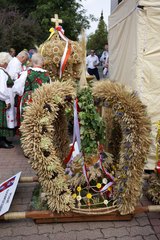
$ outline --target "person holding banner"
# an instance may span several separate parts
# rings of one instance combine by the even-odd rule
[[[12,111],[10,111],[11,105],[12,100],[9,93],[9,89],[12,88],[13,84],[14,84],[9,75],[6,71],[6,68],[9,62],[12,58],[9,53],[4,52],[0,52],[0,148],[2,148],[9,149],[14,147],[11,143],[11,142],[7,140],[7,137],[12,137],[14,134],[14,112]]]

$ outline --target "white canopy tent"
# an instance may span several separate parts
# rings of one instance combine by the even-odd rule
[[[137,92],[144,104],[147,105],[149,116],[150,114],[152,125],[152,143],[150,153],[146,165],[146,169],[154,169],[156,162],[156,138],[157,128],[156,123],[160,118],[160,0],[123,0],[117,7],[109,18],[109,67],[110,79],[121,83],[130,87]]]

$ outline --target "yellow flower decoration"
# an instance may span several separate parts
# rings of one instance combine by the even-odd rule
[[[93,198],[92,197],[92,194],[90,193],[89,193],[85,196],[89,199]]]
[[[78,193],[79,192],[81,191],[81,187],[79,185],[77,188]]]
[[[73,195],[72,193],[72,197],[74,200],[77,196],[77,194],[75,192]]]
[[[112,187],[110,187],[109,186],[108,191],[111,191],[112,189]]]
[[[102,185],[100,184],[102,183],[97,183],[96,186],[99,190],[100,189]]]

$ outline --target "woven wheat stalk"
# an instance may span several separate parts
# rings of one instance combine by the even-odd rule
[[[45,192],[48,205],[50,210],[54,211],[61,212],[69,211],[74,205],[74,201],[71,196],[71,192],[66,181],[64,170],[62,163],[66,156],[69,151],[69,142],[67,128],[67,123],[65,111],[65,107],[68,103],[67,100],[75,97],[75,90],[73,86],[69,83],[65,82],[55,82],[51,84],[45,84],[34,92],[32,96],[32,101],[25,109],[24,115],[24,119],[20,128],[22,135],[21,140],[24,153],[29,159],[29,161],[32,167],[36,172],[40,183],[44,192]]]
[[[44,61],[45,69],[47,69],[50,74],[52,81],[59,79],[60,64],[63,54],[65,50],[66,42],[62,39],[60,37],[57,30],[55,32],[52,37],[48,40],[47,40],[42,44],[40,46],[38,50],[43,57],[44,57]],[[71,53],[68,59],[62,76],[61,81],[68,81],[68,79],[74,80],[78,78],[79,79],[81,74],[82,68],[81,69],[82,61],[82,50],[81,46],[78,42],[69,40],[69,44],[71,45]]]
[[[103,211],[94,209],[93,210],[75,209],[75,206],[71,191],[69,187],[71,183],[67,182],[64,172],[64,168],[62,162],[68,154],[68,148],[69,144],[67,132],[67,123],[64,111],[66,104],[66,96],[75,97],[74,87],[69,83],[65,82],[56,82],[51,84],[47,84],[36,90],[33,95],[33,100],[26,108],[24,115],[24,120],[21,127],[22,137],[22,145],[25,155],[29,157],[32,168],[36,171],[43,190],[46,193],[48,206],[52,211],[63,212],[71,210],[87,214],[105,214],[118,209],[122,215],[128,214],[133,212],[141,194],[142,181],[142,177],[145,161],[149,150],[150,140],[150,122],[146,112],[146,108],[141,102],[135,94],[129,91],[122,86],[118,84],[103,81],[98,83],[93,87],[93,91],[97,104],[101,104],[107,109],[111,109],[113,118],[113,126],[119,126],[114,129],[115,132],[116,128],[117,143],[119,138],[120,142],[117,149],[119,157],[117,162],[113,198],[116,205],[111,208],[107,208]]]
[[[119,141],[120,145],[118,148],[120,152],[117,152],[117,155],[119,155],[119,159],[115,178],[114,193],[114,197],[117,206],[121,214],[123,215],[131,213],[134,211],[139,199],[141,194],[142,180],[142,176],[147,155],[149,150],[150,142],[150,121],[148,117],[146,112],[146,108],[135,94],[134,92],[130,92],[124,87],[116,83],[108,81],[107,82],[103,81],[96,84],[93,88],[93,93],[96,99],[97,104],[101,104],[103,106],[107,109],[111,109],[114,121],[119,125],[118,129],[116,133],[115,133],[117,137],[119,134]]]

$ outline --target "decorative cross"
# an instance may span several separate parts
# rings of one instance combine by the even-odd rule
[[[54,22],[55,23],[55,27],[58,27],[60,22],[61,24],[63,22],[62,19],[58,19],[58,14],[54,14],[54,18],[51,18],[51,22]]]

